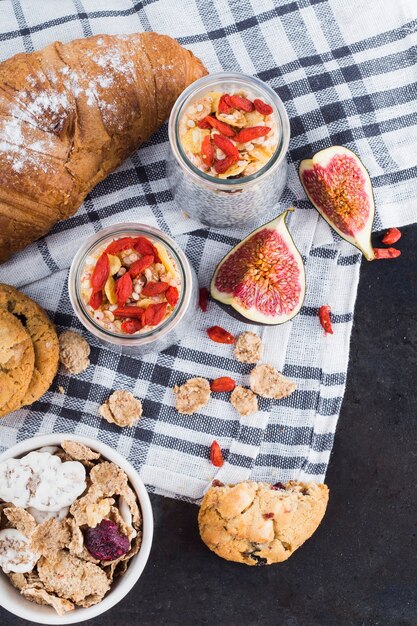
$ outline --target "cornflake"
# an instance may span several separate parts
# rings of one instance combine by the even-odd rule
[[[81,461],[86,460],[91,461],[96,460],[100,458],[100,454],[90,449],[90,448],[79,442],[71,441],[63,441],[61,445],[64,451],[71,457],[75,460]]]
[[[15,528],[20,532],[27,537],[29,537],[36,527],[36,522],[32,515],[22,508],[18,507],[7,507],[3,509],[4,516],[5,515],[9,521],[10,525]]]

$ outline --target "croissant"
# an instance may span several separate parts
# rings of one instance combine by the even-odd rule
[[[117,167],[165,121],[177,97],[189,84],[207,73],[201,61],[170,37],[150,32],[123,36],[100,35],[63,44],[56,42],[39,51],[28,54],[20,53],[0,64],[0,262],[4,261],[14,253],[48,232],[55,223],[73,215],[91,189]]]

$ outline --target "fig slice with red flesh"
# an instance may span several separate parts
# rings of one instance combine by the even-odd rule
[[[286,225],[286,217],[291,208],[270,222],[257,229],[231,250],[217,266],[211,284],[211,296],[221,303],[229,305],[245,318],[259,324],[277,325],[288,321],[298,313],[303,303],[305,292],[305,273],[302,258],[293,241]]]
[[[357,155],[347,148],[339,146],[334,146],[320,151],[311,158],[301,161],[299,169],[300,180],[309,199],[322,216],[341,237],[355,246],[361,251],[367,260],[373,260],[375,257],[371,241],[372,224],[374,219],[375,207],[371,180],[367,171]]]

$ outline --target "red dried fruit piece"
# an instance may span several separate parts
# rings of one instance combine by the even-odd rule
[[[142,256],[149,255],[153,255],[155,262],[160,262],[158,251],[150,240],[143,236],[138,236],[134,241],[133,248]]]
[[[205,118],[210,126],[215,128],[224,135],[228,137],[233,137],[235,134],[234,130],[227,124],[221,121],[216,118],[211,116],[208,116]]]
[[[228,94],[223,94],[220,99],[218,105],[218,111],[219,113],[228,114],[230,113],[233,107],[230,101],[230,95]]]
[[[311,158],[301,161],[299,169],[299,176],[307,196],[319,213],[341,237],[355,246],[361,251],[367,260],[373,260],[375,256],[371,241],[371,233],[375,210],[371,180],[367,171],[357,155],[345,147],[339,146],[334,146],[320,151]]]
[[[103,301],[103,295],[102,291],[98,291],[96,292],[92,292],[89,302],[90,306],[95,310],[97,310],[101,305]]]
[[[239,159],[232,156],[228,156],[223,159],[217,161],[214,166],[215,171],[220,174],[225,172]]]
[[[241,96],[237,95],[234,95],[230,96],[230,102],[234,108],[242,110],[246,112],[250,112],[254,110],[254,105],[248,98]]]
[[[207,167],[211,167],[214,161],[214,150],[211,141],[210,135],[207,135],[203,140],[201,148],[201,157],[203,162]]]
[[[154,326],[158,324],[164,319],[168,305],[167,301],[162,303],[154,304],[149,305],[146,309],[142,319],[143,325]]]
[[[131,295],[133,290],[133,286],[132,279],[129,273],[127,272],[120,278],[115,282],[115,290],[117,301],[119,307],[124,305]]]
[[[109,275],[110,268],[108,256],[105,251],[99,258],[95,266],[90,282],[92,288],[94,292],[101,291],[104,287],[106,282]]]
[[[395,248],[390,247],[385,249],[381,248],[373,248],[376,260],[377,259],[385,259],[396,258],[400,256],[401,255],[401,251]]]
[[[235,343],[235,337],[230,333],[221,327],[219,326],[213,326],[207,330],[208,337],[214,341],[218,343],[231,344]]]
[[[220,467],[224,465],[224,461],[221,449],[217,441],[213,441],[210,448],[210,460],[212,464],[216,467]]]
[[[116,254],[120,252],[133,247],[135,240],[133,237],[125,237],[115,240],[108,245],[105,252],[109,254]]]
[[[131,265],[129,270],[129,274],[134,278],[142,273],[146,269],[151,266],[154,262],[154,258],[153,254],[149,254],[142,257],[142,258],[136,261]]]
[[[206,117],[201,120],[197,124],[200,129],[210,129],[211,127],[210,123],[207,121],[207,117]]]
[[[282,482],[278,482],[273,485],[271,485],[271,489],[274,490],[285,490],[285,486]]]
[[[208,311],[207,310],[208,304],[209,290],[204,287],[199,289],[199,303],[200,309],[204,312]]]
[[[327,304],[320,307],[318,312],[320,323],[326,333],[333,334],[333,330],[330,316],[331,312],[331,308]]]
[[[118,525],[114,522],[104,518],[100,523],[93,528],[88,527],[84,534],[85,545],[90,554],[95,558],[102,561],[112,561],[122,556],[128,552],[130,548],[130,542],[127,536],[120,534]]]
[[[274,513],[272,512],[267,512],[269,513],[264,513],[263,516],[264,519],[270,519],[274,518]]]
[[[285,222],[288,210],[277,218],[255,230],[231,250],[217,266],[211,284],[211,294],[214,299],[224,304],[232,306],[240,314],[246,318],[255,322],[273,325],[286,322],[297,314],[301,308],[305,293],[305,273],[302,258],[292,239]]]
[[[216,479],[215,478],[212,482],[212,486],[215,487],[220,487],[224,486],[224,483]]]
[[[400,239],[402,235],[400,230],[399,229],[394,227],[389,229],[382,239],[382,243],[388,245],[394,244],[395,243]]]
[[[166,290],[165,295],[165,297],[169,304],[173,307],[175,307],[177,303],[179,298],[179,294],[178,290],[175,286],[171,286]]]
[[[154,282],[150,281],[143,288],[141,293],[146,296],[152,296],[159,295],[167,291],[169,287],[169,283],[163,282]]]
[[[133,334],[142,328],[142,324],[140,320],[138,319],[127,319],[122,322],[121,327],[122,331],[126,333],[127,334]]]
[[[271,128],[266,126],[253,126],[255,127],[244,128],[240,130],[238,134],[233,139],[238,143],[246,143],[255,139],[266,135],[270,132]]]
[[[133,318],[142,319],[144,312],[142,308],[135,306],[128,306],[119,308],[113,311],[113,315],[118,318]]]
[[[229,377],[220,377],[213,380],[210,384],[210,388],[212,392],[228,392],[233,391],[236,385],[235,380]]]
[[[269,105],[260,99],[255,99],[253,102],[255,108],[260,114],[265,115],[269,115],[273,113],[273,108]]]
[[[228,156],[232,156],[235,160],[239,160],[239,152],[235,145],[227,138],[218,133],[213,136],[213,140],[217,147],[218,147]]]

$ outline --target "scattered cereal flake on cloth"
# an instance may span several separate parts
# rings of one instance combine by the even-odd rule
[[[60,598],[52,594],[50,594],[43,588],[32,587],[28,586],[21,591],[22,595],[27,599],[41,605],[48,605],[54,608],[57,614],[61,616],[75,608],[74,604],[70,601],[66,599]]]
[[[121,427],[132,426],[142,415],[143,410],[141,401],[135,398],[132,393],[122,390],[117,390],[111,394],[107,401],[99,408],[100,415],[110,423],[114,423]]]
[[[59,359],[62,365],[66,368],[69,373],[78,374],[84,371],[90,364],[89,356],[90,352],[90,347],[87,341],[80,335],[74,331],[67,330],[63,332],[59,337],[59,342],[60,350]]]
[[[258,405],[258,400],[255,394],[249,389],[245,388],[241,386],[236,386],[232,393],[230,397],[230,401],[237,411],[243,416],[251,415],[255,413],[259,410]]]
[[[260,337],[257,334],[247,331],[240,334],[236,342],[234,349],[234,354],[236,359],[241,362],[248,363],[256,363],[262,358],[264,347]]]
[[[186,414],[192,414],[198,411],[207,404],[210,398],[210,385],[207,379],[199,377],[190,379],[181,386],[175,385],[173,391],[176,397],[176,408],[179,413]]]
[[[13,572],[20,573],[30,572],[38,561],[39,555],[30,550],[29,539],[16,529],[10,528],[0,530],[0,566],[5,573]]]
[[[290,395],[294,392],[297,386],[295,384],[280,373],[272,366],[266,363],[262,363],[254,368],[250,374],[250,387],[252,391],[265,398],[281,399]]]
[[[67,440],[63,441],[61,445],[64,450],[72,459],[80,461],[87,460],[91,461],[96,460],[100,458],[100,454],[92,450],[88,447],[81,443]]]
[[[78,605],[87,607],[97,603],[103,598],[110,586],[110,582],[107,577],[105,572],[98,566],[80,559],[73,555],[61,549],[57,555],[57,558],[52,561],[42,556],[38,563],[38,570],[39,576],[44,584],[47,591],[54,593],[63,598],[70,600]]]
[[[71,537],[71,534],[65,522],[64,521],[60,522],[54,518],[52,518],[37,526],[37,527],[32,534],[30,540],[30,546],[33,552],[35,552],[51,560],[53,560],[62,548],[66,547],[70,541]]]
[[[33,516],[23,508],[17,507],[12,506],[3,509],[4,514],[10,522],[11,526],[15,528],[20,532],[27,537],[29,537],[36,527],[36,522]]]
[[[128,479],[126,473],[114,463],[106,461],[97,465],[90,470],[90,479],[94,485],[98,487],[102,492],[103,496],[108,497],[116,494],[123,495],[127,487]]]

